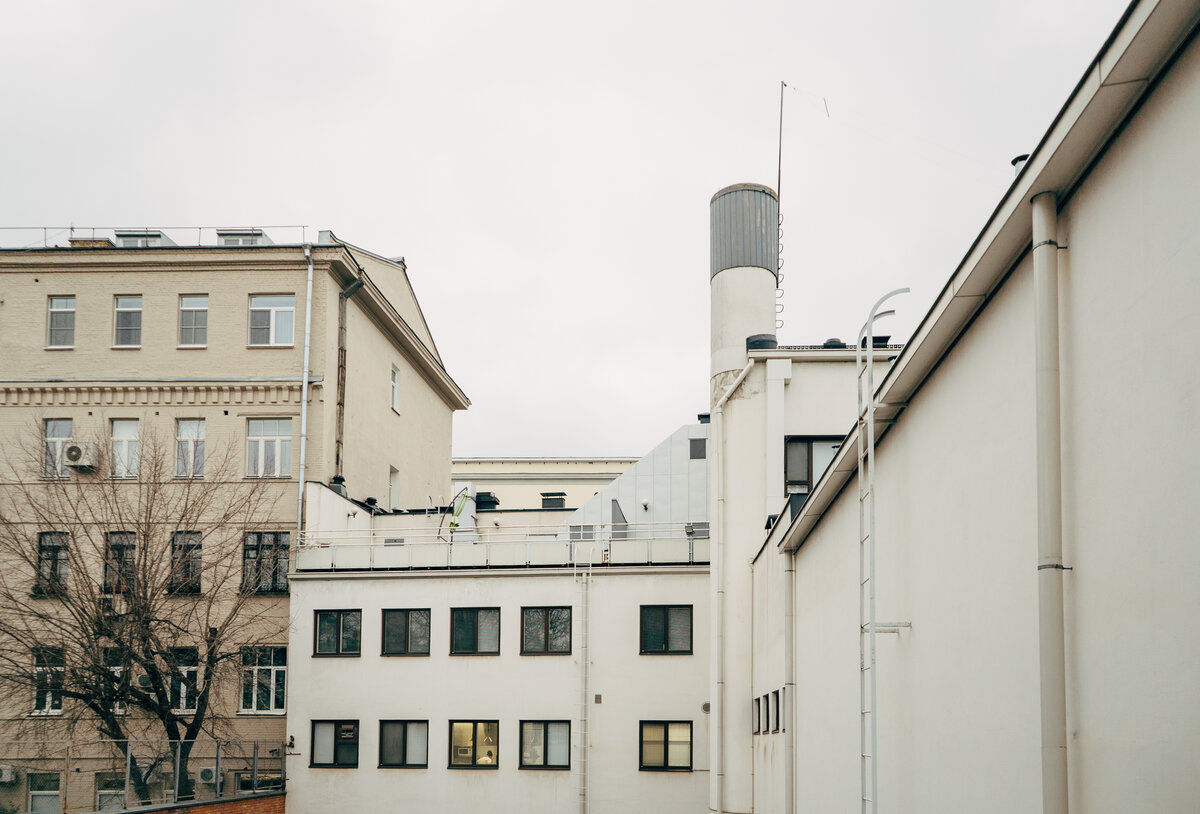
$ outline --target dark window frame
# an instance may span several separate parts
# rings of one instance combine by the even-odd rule
[[[566,496],[566,492],[549,492],[545,493],[540,493],[541,497],[541,509],[562,509],[566,508],[565,500]]]
[[[459,656],[499,656],[501,651],[501,608],[497,606],[480,606],[478,607],[453,607],[449,610],[451,614],[450,627],[450,655]],[[472,612],[475,614],[474,631],[474,648],[470,650],[455,650],[454,622],[456,613]],[[483,611],[496,611],[497,622],[496,651],[479,651],[479,613]]]
[[[571,721],[564,719],[523,719],[519,721],[518,741],[519,749],[518,754],[519,764],[518,768],[522,770],[563,771],[571,771]],[[567,760],[565,764],[551,764],[546,762],[547,758],[548,728],[549,724],[565,724],[567,728]],[[524,737],[526,724],[542,724],[543,763],[525,763],[525,748]]]
[[[119,594],[124,593],[136,584],[137,532],[123,531],[105,532],[104,575],[102,594]]]
[[[197,709],[200,662],[199,648],[193,646],[171,647],[168,666],[170,675],[169,690],[169,700],[172,712],[193,712]]]
[[[693,720],[640,720],[638,724],[639,758],[639,771],[667,772],[692,772],[694,765],[695,729]],[[671,766],[669,762],[670,746],[669,733],[671,724],[687,724],[689,733],[689,761],[686,767],[682,766]],[[646,725],[663,727],[663,766],[649,765],[645,762],[645,751],[644,729]]]
[[[521,655],[538,656],[563,656],[572,654],[573,646],[573,611],[572,606],[521,606]],[[554,650],[550,649],[550,612],[566,610],[568,615],[567,634],[567,650]],[[543,650],[531,650],[527,648],[525,620],[526,614],[531,611],[543,613]]]
[[[290,564],[290,531],[246,531],[243,538],[242,563],[243,567],[242,590],[248,593],[281,595],[289,593],[288,572]],[[253,557],[248,555],[253,551]]]
[[[198,531],[188,530],[173,532],[171,542],[171,568],[166,591],[172,595],[194,595],[202,592],[202,572],[203,568],[202,533]]]
[[[431,648],[432,613],[430,608],[384,608],[381,613],[381,656],[394,657],[429,657]],[[390,614],[403,614],[405,619],[404,625],[405,635],[405,647],[403,651],[391,651],[386,648],[387,621]],[[425,612],[426,636],[427,645],[424,651],[415,651],[411,648],[412,612]]]
[[[414,769],[419,768],[428,768],[428,743],[429,723],[428,719],[380,719],[379,724],[378,751],[378,768]],[[404,729],[403,742],[403,763],[385,763],[383,751],[384,745],[383,729],[385,724],[402,724]],[[426,728],[426,758],[424,763],[409,762],[409,724],[424,724]]]
[[[316,658],[333,658],[360,657],[362,648],[362,608],[352,609],[344,608],[342,609],[314,609],[313,647],[312,656]],[[320,614],[337,614],[338,636],[337,648],[336,652],[318,652]],[[344,649],[343,636],[343,617],[349,614],[359,614],[359,636],[358,649],[354,651]]]
[[[361,727],[358,719],[313,719],[310,723],[310,768],[358,768],[361,749]],[[332,724],[334,728],[334,740],[332,746],[333,763],[315,763],[316,746],[315,739],[315,733],[317,724]],[[355,758],[353,763],[339,763],[337,759],[337,746],[340,729],[344,725],[353,725],[355,734],[354,742],[355,748]]]
[[[37,564],[32,595],[40,597],[53,597],[65,595],[69,576],[69,550],[70,536],[69,532],[51,531],[38,532]]]
[[[642,604],[639,611],[639,655],[694,655],[694,606],[690,604],[657,605],[653,604],[648,605]],[[670,609],[684,609],[689,610],[688,643],[687,649],[671,649],[668,628]],[[648,610],[661,610],[663,614],[663,625],[664,637],[662,650],[646,650],[645,645],[645,615]]]
[[[780,690],[774,690],[771,694],[771,712],[773,719],[773,726],[771,730],[772,733],[778,733],[780,730]]]
[[[499,751],[500,739],[498,719],[450,719],[448,723],[448,768],[458,770],[495,770],[499,768]],[[453,762],[454,754],[453,728],[456,723],[472,725],[472,763],[466,764]],[[480,736],[479,731],[480,724],[496,724],[496,738],[494,760],[492,764],[479,764],[479,758]]]
[[[34,705],[30,715],[59,715],[63,713],[64,701],[63,693],[65,682],[66,652],[64,647],[49,645],[35,645],[32,649],[34,668]]]
[[[761,700],[758,696],[753,699],[753,734],[760,734],[762,730],[761,727]]]
[[[784,437],[785,490],[785,494],[809,494],[822,473],[814,473],[814,464],[813,447],[814,443],[841,443],[844,439],[837,436],[825,436],[789,435]],[[788,456],[788,446],[793,443],[803,443],[807,445],[807,477],[802,479],[798,478],[791,478],[787,468]]]

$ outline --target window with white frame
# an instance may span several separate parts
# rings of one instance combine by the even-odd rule
[[[540,769],[570,769],[570,721],[521,721],[520,767]]]
[[[116,295],[114,299],[114,334],[113,343],[114,347],[141,347],[142,318],[142,295]]]
[[[640,771],[692,771],[692,721],[640,721]]]
[[[294,340],[295,294],[259,294],[250,296],[249,323],[249,345],[254,346],[291,346]]]
[[[139,435],[139,419],[112,419],[110,423],[111,443],[111,475],[115,478],[134,478],[138,475]]]
[[[49,296],[48,301],[48,324],[47,344],[48,348],[72,348],[74,344],[76,301],[74,296]]]
[[[171,648],[170,655],[171,680],[170,685],[170,699],[172,711],[178,713],[192,712],[196,710],[199,667],[198,649],[194,647]]]
[[[391,372],[391,407],[396,413],[400,413],[400,370],[396,367],[392,365]]]
[[[96,811],[121,811],[126,808],[125,791],[125,779],[124,772],[97,772],[95,776],[96,806]]]
[[[247,475],[251,477],[291,477],[292,423],[291,418],[269,418],[255,419],[248,419],[247,440]]]
[[[176,462],[175,471],[176,477],[202,477],[204,473],[205,443],[205,419],[177,419],[176,424]]]
[[[428,766],[428,720],[380,720],[379,756],[379,768],[423,768]]]
[[[31,772],[27,775],[28,793],[28,814],[61,814],[60,774],[56,772]]]
[[[68,476],[69,472],[64,455],[66,446],[71,442],[73,433],[73,419],[44,419],[43,426],[45,441],[45,448],[43,470],[43,476],[47,478],[64,478]]]
[[[180,295],[179,314],[179,346],[192,348],[205,347],[207,343],[208,294],[204,294]]]
[[[241,711],[245,713],[283,712],[285,708],[285,699],[287,660],[287,648],[280,646],[256,646],[241,648],[242,668],[242,688]]]
[[[358,764],[359,742],[359,722],[355,720],[313,720],[312,725],[312,745],[310,767],[319,768],[356,768]]]
[[[128,688],[129,668],[129,656],[127,652],[117,647],[104,647],[102,653],[103,666],[108,670],[112,677],[111,685],[107,688],[110,692],[109,698],[113,712],[117,714],[125,714],[126,708],[123,700]]]
[[[34,714],[49,715],[61,715],[63,698],[62,693],[65,670],[65,656],[63,648],[57,647],[38,646],[33,649],[35,681]]]
[[[399,503],[399,470],[394,467],[389,467],[389,508],[396,509],[400,508]]]

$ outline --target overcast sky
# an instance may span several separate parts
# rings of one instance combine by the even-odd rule
[[[776,183],[780,80],[786,80],[782,172],[784,345],[853,337],[872,302],[892,287],[911,287],[888,328],[904,340],[924,314],[1011,181],[1010,158],[1033,148],[1119,18],[1126,0],[843,0],[640,2],[208,2],[0,2],[5,43],[0,52],[0,224],[104,226],[307,224],[386,256],[402,255],[447,367],[474,403],[455,423],[455,455],[636,456],[708,407],[708,201],[717,189],[736,182]]]

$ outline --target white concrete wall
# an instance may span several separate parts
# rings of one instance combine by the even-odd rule
[[[495,812],[578,812],[581,670],[584,624],[579,585],[569,569],[499,573],[429,572],[418,575],[295,579],[292,586],[291,668],[306,679],[293,683],[289,699],[289,727],[299,754],[289,760],[289,809],[298,812],[418,810],[464,811],[483,805]],[[708,716],[701,708],[707,700],[707,573],[703,568],[596,572],[591,588],[590,645],[593,665],[590,758],[591,812],[647,810],[670,814],[704,810],[706,790]],[[638,721],[649,719],[693,721],[693,772],[639,772]],[[639,609],[641,604],[693,604],[693,655],[639,656]],[[519,770],[519,720],[572,720],[572,771]],[[452,719],[498,719],[501,727],[498,770],[448,769],[448,721]],[[572,652],[570,656],[520,656],[521,606],[572,605]],[[429,719],[429,765],[428,769],[376,769],[379,719]],[[501,653],[497,656],[449,656],[450,607],[495,606],[501,607]],[[431,654],[427,657],[388,658],[379,656],[382,608],[431,608]],[[349,718],[361,721],[358,769],[309,769],[312,719]],[[312,658],[314,609],[363,608],[362,656],[355,658]]]

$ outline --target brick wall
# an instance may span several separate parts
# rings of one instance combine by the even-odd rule
[[[154,810],[174,814],[285,814],[285,793],[280,793],[231,800],[217,801],[201,804],[182,804],[177,807],[165,807]]]

